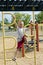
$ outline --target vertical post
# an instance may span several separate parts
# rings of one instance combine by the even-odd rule
[[[32,27],[32,20],[30,23],[31,32],[31,36],[33,34]]]
[[[33,30],[32,21],[30,25],[31,29],[31,35],[33,35]],[[31,37],[31,40],[33,40],[33,37]]]
[[[26,56],[25,55],[24,50],[24,43],[23,41],[22,44],[22,57]],[[23,28],[23,32],[25,36],[25,32]],[[23,36],[23,40],[24,42],[24,37]]]
[[[22,43],[22,57],[24,57],[24,43]]]
[[[39,51],[39,40],[38,29],[38,23],[36,23],[36,39],[37,47],[37,51]]]
[[[34,26],[34,65],[36,65],[36,47],[35,36],[35,25]],[[34,16],[35,18],[34,13],[34,6],[33,8],[33,23],[35,24],[35,19]]]
[[[5,42],[4,35],[5,37],[4,25],[4,13],[2,11],[2,16],[3,28],[2,27],[3,33],[3,45],[4,57],[4,65],[6,65],[6,59],[5,56],[6,58],[5,49]]]

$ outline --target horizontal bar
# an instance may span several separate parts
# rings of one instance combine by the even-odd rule
[[[28,37],[34,37],[34,35],[23,34]]]
[[[6,59],[6,61],[12,61],[12,59]]]
[[[43,26],[43,24],[38,24],[39,26]]]
[[[32,23],[30,24],[24,25],[26,26],[24,27],[29,26],[32,24],[33,25],[37,25],[33,23]],[[38,24],[38,26],[43,26],[43,24]]]

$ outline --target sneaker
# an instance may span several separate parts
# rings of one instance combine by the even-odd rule
[[[14,61],[17,59],[15,58],[11,59]]]

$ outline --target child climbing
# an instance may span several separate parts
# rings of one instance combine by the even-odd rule
[[[17,49],[15,55],[13,59],[15,61],[17,59],[15,58],[17,53],[19,53],[19,52],[22,48],[22,44],[26,41],[27,43],[27,36],[23,33],[25,32],[24,23],[24,22],[20,20],[19,19],[18,24],[19,25],[15,24],[17,28],[17,36],[18,34],[17,40],[18,44],[17,45]],[[27,44],[28,46],[28,43]]]

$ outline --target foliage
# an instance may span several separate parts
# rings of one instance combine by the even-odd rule
[[[5,24],[9,24],[7,17],[6,19],[5,17],[4,22]]]
[[[1,22],[0,24],[0,31],[1,29]]]
[[[43,12],[42,10],[39,14],[35,15],[35,18],[38,23],[39,23],[43,22]]]
[[[28,14],[16,13],[13,14],[16,16],[16,22],[18,22],[18,20],[22,20],[23,21],[25,25],[29,23],[30,19],[30,15]],[[13,23],[13,18],[12,21]],[[14,26],[14,25],[13,24],[13,26]]]

